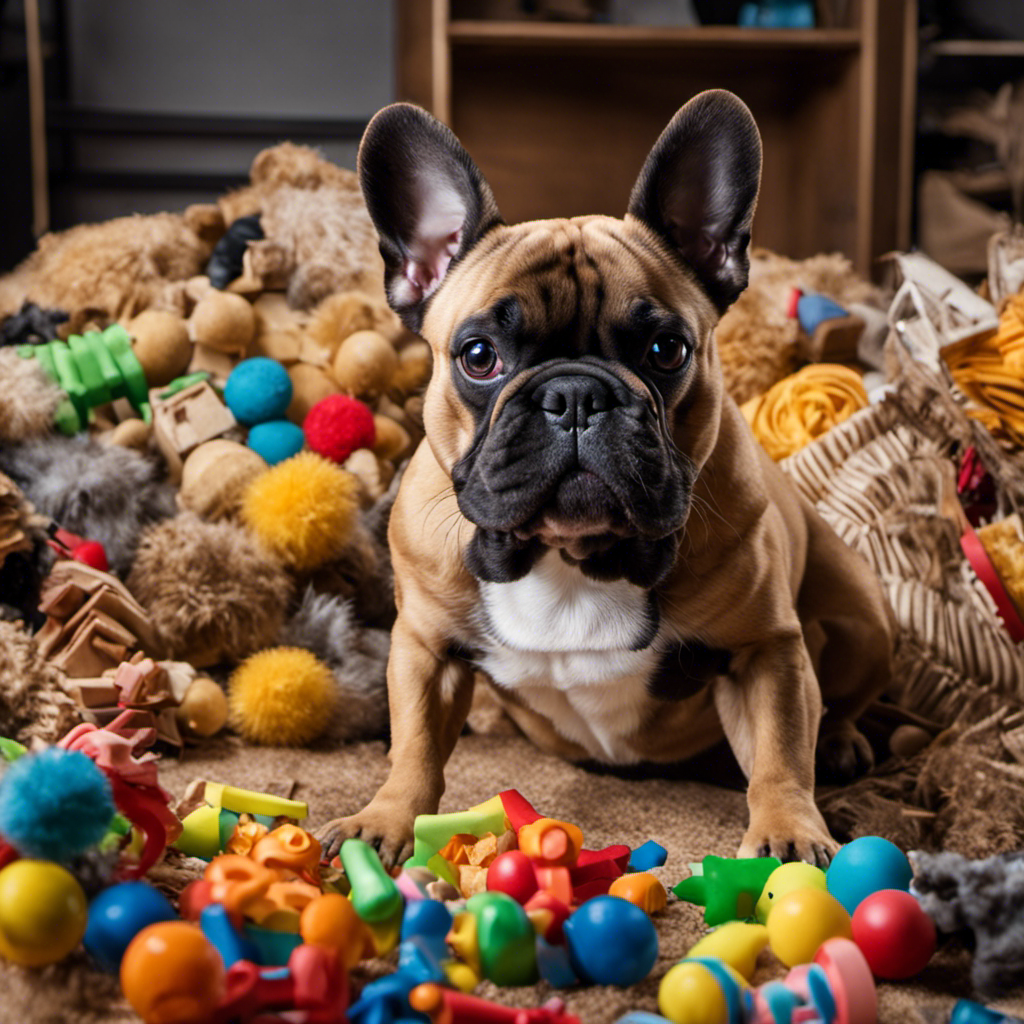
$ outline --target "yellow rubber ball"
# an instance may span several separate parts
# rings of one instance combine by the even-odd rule
[[[670,968],[661,981],[658,994],[659,1012],[675,1024],[728,1024],[729,1017],[726,999],[717,980],[709,969],[703,965],[692,961],[683,961]]]
[[[337,557],[347,545],[359,513],[359,482],[351,473],[311,452],[301,452],[273,467],[253,480],[246,490],[242,504],[242,519],[263,545],[288,565],[301,570],[315,568]]]
[[[819,867],[803,862],[796,861],[783,864],[770,874],[755,907],[755,918],[763,924],[767,921],[775,900],[786,893],[797,889],[814,888],[827,892],[825,873]]]
[[[33,860],[19,860],[0,870],[0,956],[18,965],[33,967],[56,963],[75,949],[85,933],[88,913],[87,901],[79,883],[67,870],[52,862]]]
[[[308,651],[300,648],[278,647],[259,652],[247,659],[235,670],[229,682],[230,723],[246,739],[256,744],[278,746],[298,746],[313,741],[328,726],[337,706],[338,688],[330,668]]]
[[[803,888],[790,891],[775,899],[767,923],[769,946],[774,955],[785,965],[791,967],[812,962],[816,952],[827,939],[841,937],[852,940],[851,918],[843,906],[829,893],[816,888]]]

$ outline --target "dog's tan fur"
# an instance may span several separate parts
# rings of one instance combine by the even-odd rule
[[[670,762],[686,759],[726,736],[749,780],[750,824],[739,855],[775,854],[825,863],[835,846],[813,800],[815,742],[819,732],[848,753],[863,742],[851,721],[889,681],[892,630],[882,591],[866,565],[836,537],[757,446],[734,401],[725,395],[714,335],[718,312],[701,285],[649,226],[629,215],[543,221],[492,229],[450,271],[427,308],[420,332],[433,346],[435,371],[424,397],[426,436],[407,469],[391,518],[390,535],[398,610],[388,674],[392,735],[392,773],[371,803],[356,815],[331,822],[321,834],[330,842],[355,834],[376,843],[385,862],[398,862],[410,853],[414,816],[435,812],[444,788],[443,770],[469,712],[475,667],[459,653],[486,644],[479,621],[482,587],[464,564],[463,553],[476,528],[460,511],[450,474],[474,440],[475,423],[453,384],[449,340],[459,322],[512,293],[523,307],[526,329],[577,324],[582,345],[640,294],[671,310],[684,310],[697,335],[685,408],[665,409],[676,445],[699,469],[674,571],[656,589],[662,613],[685,636],[733,653],[728,673],[682,700],[645,699],[637,728],[621,739],[626,760]],[[566,738],[553,721],[504,688],[499,694],[516,723],[542,747],[573,759],[593,757],[596,752]],[[637,394],[645,394],[643,382],[619,364],[615,371]],[[548,540],[571,551],[571,541]]]

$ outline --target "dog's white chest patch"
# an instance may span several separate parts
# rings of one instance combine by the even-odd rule
[[[587,748],[596,757],[621,763],[636,760],[627,739],[639,729],[648,699],[647,683],[661,656],[651,638],[651,615],[648,592],[626,581],[598,582],[583,575],[578,568],[565,564],[553,549],[521,580],[506,584],[482,584],[481,593],[487,626],[480,666],[498,685],[515,691],[530,707],[547,717],[561,734]]]
[[[555,550],[550,550],[521,580],[504,584],[487,583],[481,586],[484,604],[494,636],[505,646],[522,651],[564,652],[626,650],[632,648],[648,629],[649,611],[648,592],[624,580],[601,583],[585,576],[578,568],[566,564]]]

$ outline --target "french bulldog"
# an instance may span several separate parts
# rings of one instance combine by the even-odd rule
[[[393,104],[373,117],[361,144],[357,166],[365,200],[378,232],[390,305],[433,347],[434,369],[424,397],[424,438],[405,471],[389,525],[397,608],[388,671],[391,773],[367,807],[320,830],[329,852],[350,835],[368,840],[390,866],[411,855],[414,817],[437,811],[444,788],[444,768],[467,719],[476,675],[486,678],[513,720],[539,747],[575,760],[627,764],[683,761],[726,738],[747,778],[749,824],[737,854],[827,863],[836,846],[814,801],[816,753],[833,772],[851,775],[871,762],[871,749],[854,720],[891,681],[892,615],[870,567],[837,537],[760,448],[723,384],[713,328],[747,284],[751,226],[760,184],[761,142],[749,109],[730,92],[701,92],[676,113],[645,160],[622,219],[595,215],[506,225],[482,173],[449,129],[415,105]]]

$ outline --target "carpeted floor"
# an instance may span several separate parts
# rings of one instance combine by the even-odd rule
[[[708,854],[733,856],[745,826],[746,811],[743,793],[692,780],[628,779],[591,773],[541,753],[520,737],[468,736],[461,738],[449,767],[442,811],[466,808],[510,787],[516,787],[544,813],[579,824],[589,848],[619,842],[635,846],[650,838],[667,847],[668,864],[657,872],[668,888],[688,873],[686,865]],[[355,811],[369,799],[388,773],[383,743],[352,744],[339,749],[304,750],[243,747],[237,740],[224,739],[187,751],[180,761],[164,761],[160,781],[178,797],[195,777],[283,793],[294,782],[294,795],[310,804],[310,828],[337,814]],[[121,1000],[113,981],[81,968],[79,960],[37,971],[0,967],[0,1024],[94,1024],[137,1020]],[[579,988],[562,993],[570,1008],[586,1024],[608,1024],[630,1009],[656,1010],[658,980],[706,930],[698,910],[671,897],[667,910],[656,919],[661,951],[656,967],[645,983],[629,989]],[[947,943],[915,983],[880,986],[880,1024],[907,1024],[945,1020],[956,997],[970,997],[969,954],[961,945]],[[545,985],[501,991],[485,983],[482,993],[514,1005],[537,1005],[553,993]],[[783,971],[765,953],[760,981]],[[1024,998],[1000,1004],[1003,1011],[1024,1013]]]

